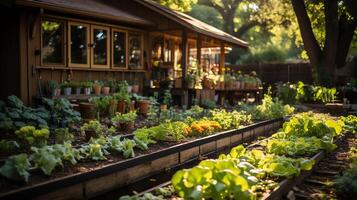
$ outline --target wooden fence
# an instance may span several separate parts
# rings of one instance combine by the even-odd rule
[[[248,74],[253,71],[255,71],[264,83],[268,85],[272,85],[278,82],[295,82],[302,81],[305,83],[312,83],[312,72],[311,67],[309,63],[274,63],[262,64],[258,64],[236,65],[229,66],[232,70],[241,71]]]

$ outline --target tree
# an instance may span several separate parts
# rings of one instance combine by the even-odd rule
[[[191,10],[192,5],[193,5],[198,1],[196,0],[153,0],[156,2],[160,4],[168,7],[174,10],[180,11],[182,12],[186,12],[190,10]]]
[[[311,64],[315,68],[316,79],[319,84],[333,84],[335,81],[335,74],[336,68],[344,66],[346,59],[357,25],[357,20],[356,12],[352,12],[357,10],[357,2],[352,0],[295,0],[291,0],[292,5],[298,22],[303,43]]]

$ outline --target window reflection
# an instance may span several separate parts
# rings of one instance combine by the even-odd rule
[[[107,65],[108,60],[107,59],[107,47],[108,31],[105,29],[100,29],[94,28],[93,31],[93,63],[96,65]]]
[[[87,35],[87,31],[88,31],[86,26],[78,25],[71,25],[70,28],[70,36],[71,42],[70,40],[71,56],[70,54],[71,59],[71,63],[78,64],[87,64],[87,56],[88,58],[87,51],[87,39],[88,41]]]
[[[141,35],[137,34],[129,34],[129,67],[132,68],[140,68],[141,66]]]
[[[63,22],[59,22],[48,20],[43,20],[41,25],[42,29],[42,62],[45,64],[63,64],[64,62],[64,51],[63,44],[64,30],[64,26]]]
[[[113,34],[113,63],[115,67],[125,67],[126,65],[126,33],[124,32],[114,31]]]

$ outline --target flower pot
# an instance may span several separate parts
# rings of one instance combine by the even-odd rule
[[[122,101],[118,101],[117,104],[117,112],[122,113],[122,114],[125,113],[126,107],[126,102]]]
[[[110,93],[110,87],[103,87],[102,90],[102,94],[107,95],[111,94]]]
[[[125,122],[123,123],[119,123],[120,130],[125,132],[130,130],[134,129],[134,122]]]
[[[86,95],[90,95],[91,93],[91,88],[84,88],[84,94]]]
[[[64,88],[64,95],[71,95],[72,93],[72,88],[68,87],[69,88]]]
[[[132,88],[132,92],[134,93],[138,93],[139,91],[139,85],[133,85]]]
[[[84,119],[90,120],[95,119],[96,115],[95,106],[95,104],[89,103],[80,103],[79,106],[79,112],[81,113],[81,117]]]
[[[160,106],[160,110],[163,111],[167,111],[167,104],[161,104]]]
[[[101,93],[101,89],[102,87],[98,85],[94,86],[93,85],[93,90],[95,95],[100,95]]]
[[[132,92],[132,88],[134,88],[130,85],[128,85],[127,89],[128,93],[131,93]]]
[[[81,88],[76,88],[75,90],[75,94],[78,95],[82,94],[81,93]]]
[[[51,91],[51,96],[54,97],[62,95],[61,94],[61,89],[55,89]]]
[[[213,87],[213,85],[212,81],[211,81],[207,79],[203,79],[202,81],[202,85],[203,89],[212,89]]]
[[[93,130],[86,130],[85,133],[85,138],[87,142],[92,138],[96,138],[97,136],[96,132]]]
[[[139,114],[140,113],[146,115],[148,112],[149,108],[150,104],[149,106],[149,101],[145,100],[142,100],[138,101]]]

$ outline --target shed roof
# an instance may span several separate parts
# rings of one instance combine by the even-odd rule
[[[211,37],[224,41],[231,44],[237,45],[243,47],[248,47],[248,43],[219,29],[214,27],[199,20],[181,12],[175,11],[168,8],[150,0],[134,0],[139,3],[140,3],[153,10],[156,12],[160,13],[173,20],[177,22],[183,26],[195,32]]]
[[[16,0],[16,5],[22,5],[26,6],[37,7],[51,10],[71,13],[78,14],[86,16],[94,16],[112,20],[119,21],[131,24],[146,25],[154,25],[152,22],[129,13],[117,7],[111,6],[97,0]]]

